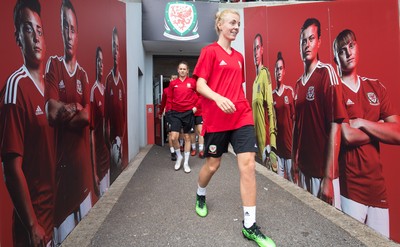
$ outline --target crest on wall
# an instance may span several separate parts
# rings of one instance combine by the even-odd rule
[[[165,16],[164,21],[165,27],[164,36],[171,39],[176,40],[184,41],[197,39],[200,35],[197,33],[198,27],[198,17],[196,8],[193,3],[187,2],[178,1],[176,2],[171,2],[167,3],[165,10]]]

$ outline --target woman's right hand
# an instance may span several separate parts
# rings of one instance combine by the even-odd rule
[[[215,101],[217,105],[224,113],[231,114],[235,112],[236,110],[235,106],[232,102],[232,101],[227,98],[220,95],[216,98],[216,100]]]

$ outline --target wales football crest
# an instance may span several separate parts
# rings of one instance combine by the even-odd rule
[[[177,1],[167,3],[165,10],[165,20],[164,18],[165,25],[165,29],[164,36],[171,39],[183,41],[197,39],[199,36],[198,32],[197,34],[198,26],[197,11],[193,3],[188,2]]]

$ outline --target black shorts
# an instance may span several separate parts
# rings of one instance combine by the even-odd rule
[[[165,121],[166,131],[167,133],[171,132],[171,121],[170,119],[171,111],[169,111],[165,113]]]
[[[171,131],[180,132],[182,128],[183,129],[183,133],[190,133],[194,131],[194,115],[192,110],[188,110],[190,111],[183,112],[171,111],[169,118],[170,120],[171,127]]]
[[[198,125],[203,124],[203,120],[202,116],[195,116],[195,125]]]
[[[235,153],[256,152],[258,151],[257,144],[254,127],[253,125],[247,125],[235,130],[226,131],[222,132],[206,133],[204,137],[204,143],[205,157],[221,157],[223,153],[229,152],[228,151],[229,142],[232,145]]]

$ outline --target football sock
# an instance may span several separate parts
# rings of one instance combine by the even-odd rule
[[[243,207],[244,215],[244,225],[246,228],[250,228],[256,221],[255,222],[256,216],[256,206],[245,206]]]
[[[185,152],[184,155],[184,163],[188,163],[190,154],[190,152]]]
[[[198,184],[197,195],[201,196],[205,196],[206,194],[206,188],[199,187],[201,186],[199,185]]]
[[[182,155],[181,154],[180,149],[175,149],[175,153],[177,154],[177,158],[180,159],[182,159]]]

